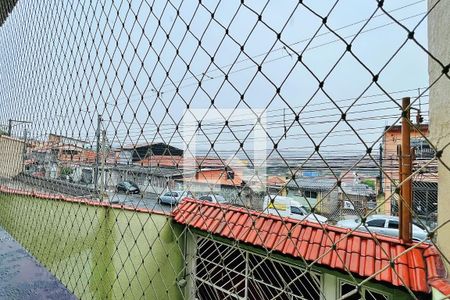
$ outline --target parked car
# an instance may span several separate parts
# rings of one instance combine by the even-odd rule
[[[271,214],[278,215],[282,217],[287,217],[314,222],[318,222],[322,223],[327,222],[327,218],[318,214],[309,212],[306,208],[297,201],[289,197],[281,196],[266,196],[264,199],[263,208],[265,213]],[[274,199],[274,203],[270,203],[270,199]]]
[[[189,191],[167,191],[167,192],[160,196],[158,200],[159,203],[174,205],[178,204],[183,198],[188,197],[193,197],[193,194]]]
[[[116,192],[123,192],[127,194],[140,194],[140,190],[137,184],[132,181],[122,181],[116,185]]]
[[[60,175],[58,179],[64,181],[66,181],[73,182],[72,177],[69,175]]]
[[[207,194],[209,195],[204,195],[199,197],[199,200],[207,201],[217,203],[225,203],[227,202],[223,196],[218,194]]]
[[[395,216],[381,215],[372,215],[367,218],[365,225],[367,226],[359,226],[362,220],[358,218],[354,219],[342,220],[337,222],[337,226],[353,229],[357,228],[357,230],[381,234],[394,237],[399,237],[399,217]],[[412,239],[416,241],[421,241],[427,239],[427,231],[414,223],[412,226]]]

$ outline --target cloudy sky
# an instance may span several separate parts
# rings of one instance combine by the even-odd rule
[[[216,1],[208,0],[134,1],[41,1],[20,1],[5,24],[0,28],[1,42],[1,123],[6,124],[9,118],[32,121],[28,128],[34,138],[41,139],[51,132],[88,140],[94,145],[98,114],[102,116],[102,129],[106,130],[109,142],[115,146],[161,141],[185,148],[192,133],[197,132],[195,150],[204,154],[213,147],[215,151],[228,155],[244,151],[269,153],[274,147],[286,157],[307,157],[319,144],[321,153],[356,155],[364,154],[364,143],[378,145],[384,126],[394,124],[399,115],[398,100],[405,96],[417,97],[419,87],[423,93],[419,104],[426,118],[428,107],[428,94],[425,89],[429,84],[426,53],[417,44],[427,47],[426,1],[386,1],[381,11],[376,0],[304,1],[303,5],[295,1]],[[260,116],[265,135],[251,133]],[[408,39],[407,32],[402,26],[414,30],[417,43]],[[14,127],[14,134],[21,135],[25,125]],[[373,74],[379,74],[377,82],[373,82]],[[347,123],[342,121],[342,113],[346,113]],[[198,130],[198,121],[202,121],[202,128]],[[347,51],[347,44],[351,44],[351,52]],[[417,99],[414,106],[420,107]]]

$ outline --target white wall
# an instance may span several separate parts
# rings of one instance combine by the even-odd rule
[[[23,154],[24,142],[4,136],[0,136],[0,177],[4,177],[9,178],[13,177],[17,175],[22,171],[23,163]]]
[[[433,144],[440,150],[444,149],[442,157],[442,161],[450,167],[450,146],[445,148],[450,142],[450,80],[445,75],[430,89],[430,137]],[[439,2],[429,15],[428,22],[428,26],[429,52],[445,65],[450,65],[450,1],[427,0],[429,10],[435,3]],[[450,171],[441,163],[438,170],[439,178],[438,205],[438,225],[443,223],[449,219],[450,203],[448,196],[450,193]],[[438,245],[443,252],[450,256],[450,222],[438,230]],[[441,75],[443,68],[434,60],[430,56],[429,61],[429,79],[430,85]]]

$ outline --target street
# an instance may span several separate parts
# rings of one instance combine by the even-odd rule
[[[107,193],[109,202],[113,204],[120,204],[130,206],[136,208],[142,208],[165,212],[165,213],[169,213],[176,207],[165,204],[158,204],[157,199],[158,195],[154,193],[145,193],[137,195],[129,195],[122,193],[118,193],[112,190],[110,190],[105,192]],[[11,188],[18,188],[23,190],[36,191],[50,193],[54,193],[56,192],[47,186],[40,186],[22,182],[20,181],[5,181],[1,183]],[[90,196],[80,194],[79,197],[84,198],[82,197],[90,198]]]
[[[136,195],[129,195],[121,193],[117,193],[112,191],[107,192],[109,199],[110,203],[114,203],[121,204],[129,206],[136,208],[141,208],[150,209],[158,211],[161,211],[169,213],[176,207],[165,204],[158,204],[157,199],[158,195],[153,193],[147,193]]]

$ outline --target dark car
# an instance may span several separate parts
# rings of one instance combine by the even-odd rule
[[[116,186],[116,192],[123,192],[127,194],[140,194],[140,190],[137,184],[131,181],[125,181],[118,183]]]

